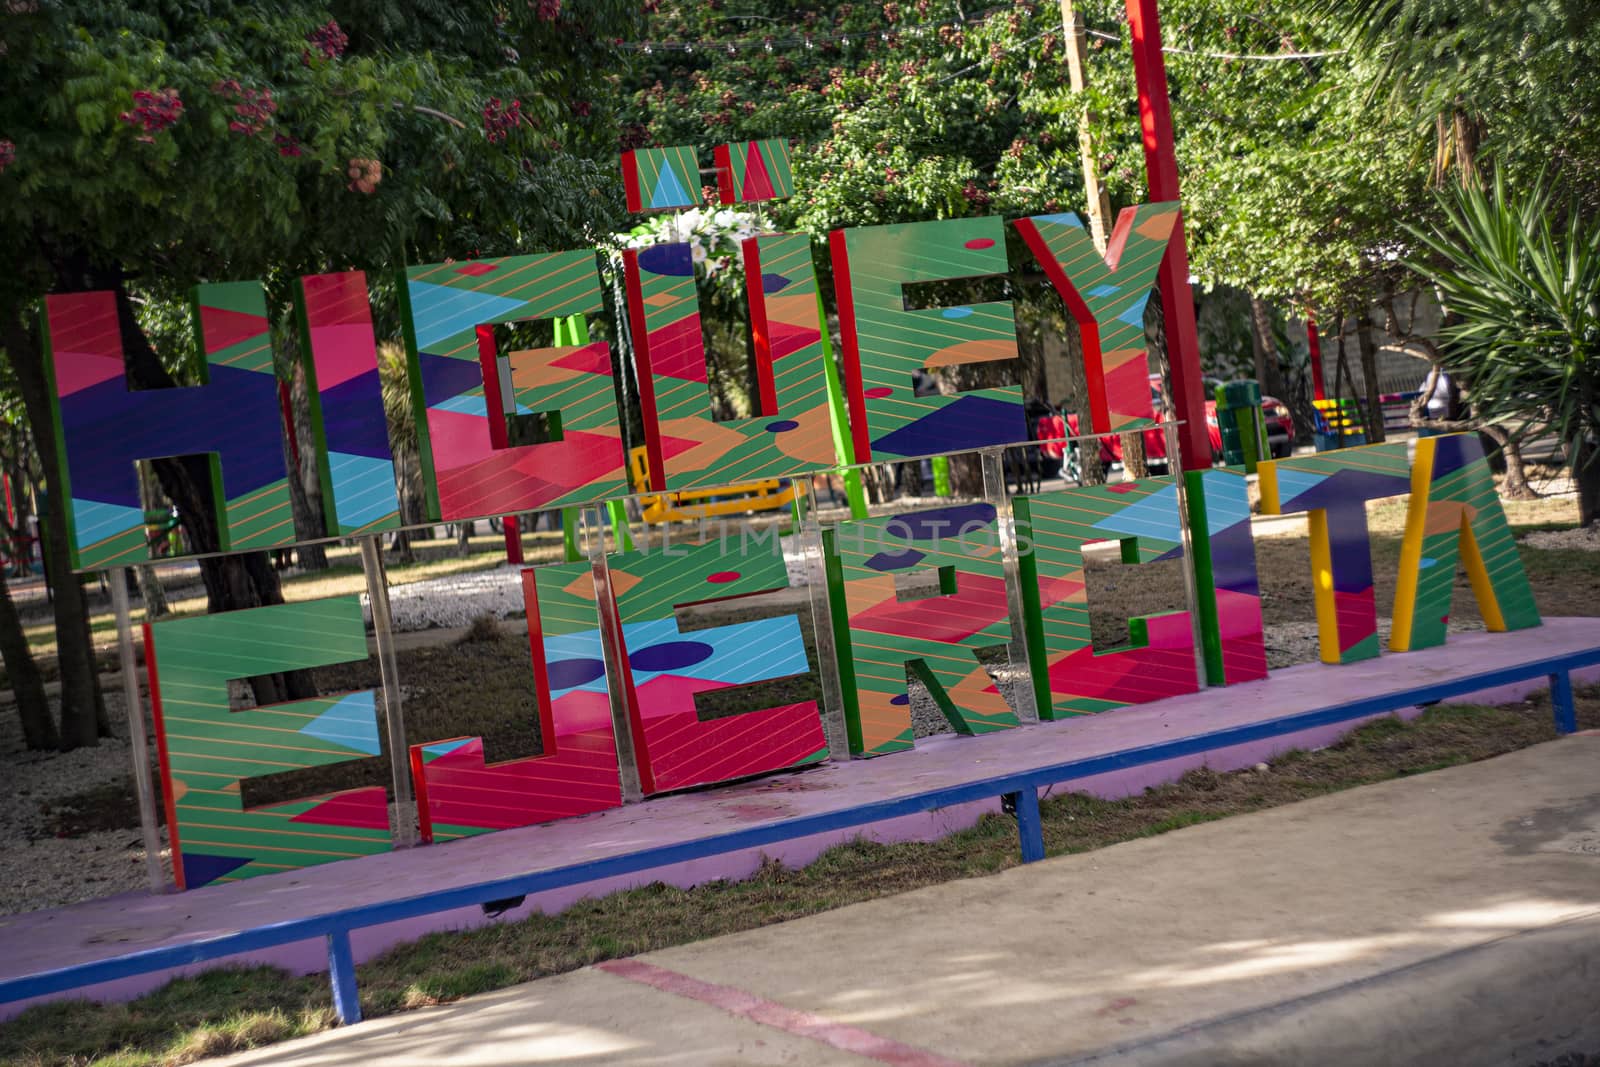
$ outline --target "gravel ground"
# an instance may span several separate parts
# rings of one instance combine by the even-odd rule
[[[114,735],[96,746],[62,754],[29,753],[23,748],[20,723],[14,714],[0,715],[0,761],[6,768],[11,802],[0,807],[0,914],[57,906],[123,892],[144,890],[148,885],[141,834],[138,829],[101,831],[71,838],[57,838],[49,833],[43,807],[83,790],[86,783],[109,783],[130,776],[132,767],[120,687],[108,683],[105,697]],[[170,860],[162,828],[163,860],[170,876]]]
[[[1531,547],[1548,550],[1557,549],[1569,549],[1593,551],[1600,551],[1600,524],[1592,524],[1588,526],[1559,530],[1534,531],[1521,538],[1521,542]]]
[[[525,609],[521,579],[522,566],[505,565],[492,570],[426,580],[393,587],[389,591],[392,626],[398,632],[465,626],[486,614],[499,618],[521,617]],[[805,586],[807,582],[804,563],[793,536],[780,538],[791,586]],[[369,600],[363,593],[362,602],[366,618],[370,623],[371,613]]]

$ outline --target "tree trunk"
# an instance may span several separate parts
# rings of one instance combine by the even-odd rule
[[[1280,360],[1273,329],[1273,315],[1271,307],[1258,296],[1251,294],[1249,298],[1251,316],[1250,321],[1255,374],[1263,394],[1282,400],[1286,397],[1281,371]]]
[[[1128,478],[1137,480],[1149,477],[1149,470],[1144,440],[1143,431],[1122,433],[1121,438],[1124,469]]]
[[[140,598],[144,611],[145,621],[152,621],[169,613],[170,609],[164,590],[152,566],[136,566],[134,569]]]
[[[1332,399],[1342,399],[1344,378],[1348,375],[1348,365],[1346,345],[1346,323],[1341,319],[1340,326],[1336,341],[1336,367]]]
[[[411,531],[404,529],[396,532],[394,541],[391,548],[395,562],[403,564],[410,564],[416,561],[415,553],[413,548]]]
[[[1500,494],[1511,499],[1537,499],[1538,495],[1528,483],[1519,444],[1500,426],[1493,424],[1485,424],[1477,429],[1496,443],[1506,468]]]
[[[1066,351],[1065,358],[1069,383],[1077,409],[1077,435],[1085,435],[1092,432],[1089,415],[1087,379],[1080,333],[1075,323],[1068,324],[1064,337]],[[1106,471],[1101,459],[1098,439],[1088,438],[1072,443],[1077,450],[1080,470],[1079,479],[1081,485],[1100,485],[1106,483]]]
[[[1469,115],[1459,107],[1455,107],[1451,115],[1458,180],[1463,185],[1479,185],[1481,178],[1478,168],[1478,146],[1482,138],[1482,122]]]
[[[59,747],[59,736],[51,714],[44,683],[28,643],[19,615],[9,593],[8,583],[0,579],[0,651],[17,706],[26,747],[31,750],[53,749]]]
[[[884,504],[892,498],[892,479],[886,479],[884,475],[887,468],[881,464],[870,464],[862,469],[862,479],[870,504]]]
[[[134,566],[134,570],[140,599],[144,609],[145,621],[152,621],[168,613],[170,609],[162,586],[152,566]],[[147,464],[141,464],[139,474],[142,504],[147,510],[156,505],[159,499],[159,490],[150,474]]]
[[[952,492],[959,497],[983,498],[986,490],[981,456],[970,454],[951,457],[948,466]],[[1002,460],[1002,473],[1004,468]]]
[[[112,736],[109,719],[103,692],[98,684],[100,665],[94,649],[91,614],[86,610],[82,615],[82,637],[89,652],[93,675],[93,702],[94,724],[97,739]],[[120,580],[126,581],[125,574],[119,576]]]
[[[302,541],[328,536],[323,510],[323,500],[309,411],[308,385],[303,365],[297,360],[293,365],[289,387],[288,414],[292,420],[291,429],[298,447],[289,448],[289,437],[285,438],[285,460],[293,474],[289,479],[297,535]],[[324,570],[328,567],[325,547],[320,544],[300,546],[297,551],[298,563],[304,571]]]
[[[88,638],[88,606],[79,577],[71,571],[67,535],[66,497],[57,481],[59,467],[55,435],[48,430],[53,424],[52,406],[43,366],[43,353],[22,321],[20,307],[6,311],[3,324],[4,340],[33,434],[43,473],[45,507],[39,525],[41,551],[54,608],[58,668],[61,682],[60,745],[63,750],[96,745],[99,734],[98,723],[104,714],[94,653]]]
[[[1377,348],[1373,334],[1373,326],[1369,310],[1363,309],[1356,317],[1358,348],[1366,395],[1366,411],[1367,443],[1381,443],[1385,441],[1384,423],[1377,367]]]
[[[1593,445],[1580,442],[1577,447],[1573,473],[1578,492],[1578,498],[1580,525],[1585,526],[1600,520],[1600,450]]]
[[[457,525],[457,554],[463,558],[471,554],[470,538],[475,534],[475,522],[464,522]]]

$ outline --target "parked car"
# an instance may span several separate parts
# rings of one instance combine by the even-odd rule
[[[1262,396],[1261,407],[1267,432],[1270,455],[1274,458],[1283,458],[1292,454],[1295,435],[1294,423],[1288,406],[1272,396]],[[1208,398],[1205,402],[1205,415],[1213,462],[1218,464],[1222,459],[1222,441],[1213,388],[1220,380],[1206,379]],[[1154,468],[1166,468],[1166,433],[1160,429],[1143,430],[1146,460]],[[1122,463],[1122,439],[1119,433],[1099,438],[1099,450],[1102,463],[1107,466]],[[1159,376],[1152,374],[1150,383],[1153,409],[1166,421],[1176,417],[1170,412],[1163,412]],[[1070,414],[1065,417],[1069,434],[1076,437],[1079,433],[1077,415]],[[1070,463],[1075,474],[1077,461],[1075,455]],[[1074,441],[1073,450],[1079,446]]]

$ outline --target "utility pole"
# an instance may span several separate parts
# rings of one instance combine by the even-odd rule
[[[1093,115],[1086,111],[1080,116],[1079,131],[1080,154],[1086,193],[1091,236],[1097,250],[1104,254],[1108,241],[1110,207],[1108,195],[1099,180],[1092,140]],[[1082,94],[1087,86],[1087,32],[1083,15],[1074,9],[1072,0],[1060,0],[1071,88],[1075,94]]]
[[[1091,238],[1098,252],[1104,257],[1108,245],[1111,209],[1107,192],[1099,179],[1092,135],[1095,116],[1086,110],[1080,115],[1078,134]],[[1083,15],[1074,9],[1072,0],[1060,0],[1071,89],[1076,94],[1083,94],[1088,84],[1087,57],[1087,31]],[[1123,461],[1126,474],[1135,479],[1149,476],[1142,433],[1135,431],[1121,435]],[[1080,414],[1080,428],[1084,422]]]

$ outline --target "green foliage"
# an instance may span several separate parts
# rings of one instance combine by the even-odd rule
[[[665,145],[786,134],[801,144],[794,163],[800,195],[772,210],[781,222],[819,234],[835,227],[973,214],[1023,214],[1085,209],[1078,131],[1080,116],[1091,114],[1094,163],[1116,209],[1147,198],[1133,69],[1120,4],[1099,0],[1077,4],[1089,27],[1087,91],[1071,91],[1059,7],[1027,0],[974,13],[952,1],[881,5],[809,4],[767,0],[729,14],[719,6],[675,4],[652,19],[647,32],[658,47],[644,62],[632,106],[643,136]],[[1398,237],[1398,222],[1426,211],[1427,160],[1411,125],[1386,120],[1366,108],[1367,75],[1355,59],[1338,51],[1329,30],[1299,10],[1265,6],[1254,0],[1171,0],[1162,6],[1169,76],[1194,273],[1205,283],[1240,287],[1287,303],[1342,307],[1364,297],[1399,268],[1385,253]],[[812,48],[786,42],[808,32],[819,35]],[[820,38],[841,32],[858,38],[846,44]],[[769,53],[761,42],[767,29],[779,38]]]
[[[950,0],[881,4],[768,2],[729,15],[720,5],[674,4],[651,20],[647,33],[660,46],[640,69],[632,104],[641,136],[659,144],[710,144],[747,137],[786,135],[804,149],[794,161],[799,196],[772,209],[782,224],[821,233],[833,227],[973,215],[1081,209],[1082,174],[1077,164],[1077,117],[1082,106],[1109,106],[1123,118],[1105,150],[1114,158],[1136,159],[1138,131],[1128,58],[1089,99],[1074,99],[1067,86],[1058,7],[1026,0],[981,10]],[[1110,169],[1114,196],[1135,202],[1142,173],[1125,166]],[[1097,24],[1115,25],[1117,7],[1096,2],[1092,16]]]
[[[1479,170],[1479,153],[1523,182],[1541,174],[1591,207],[1600,202],[1600,83],[1574,73],[1592,69],[1600,59],[1600,24],[1591,5],[1580,0],[1525,0],[1515,3],[1485,3],[1480,0],[1310,0],[1310,9],[1334,28],[1364,60],[1368,100],[1379,110],[1412,124],[1420,138],[1435,142],[1437,169],[1469,173]]]
[[[1552,432],[1568,445],[1568,457],[1581,476],[1600,473],[1600,250],[1600,226],[1591,215],[1575,210],[1559,212],[1545,181],[1511,188],[1502,174],[1488,191],[1471,184],[1450,196],[1440,227],[1414,233],[1434,258],[1413,260],[1412,267],[1434,284],[1457,321],[1443,328],[1445,368],[1471,383],[1476,416],[1506,424],[1517,436]]]
[[[15,161],[0,172],[0,230],[17,263],[0,284],[14,301],[55,286],[86,268],[122,266],[158,296],[165,278],[175,285],[356,267],[387,269],[443,255],[496,254],[579,245],[620,217],[620,184],[614,177],[615,116],[605,105],[603,71],[617,63],[614,41],[635,31],[636,9],[622,0],[593,0],[546,18],[550,5],[437,2],[310,3],[284,0],[250,4],[86,1],[16,5],[0,23],[0,137],[15,143]],[[484,117],[492,100],[518,101],[524,121],[493,138]],[[157,117],[134,94],[173,91],[182,111]],[[345,40],[318,44],[331,21]]]

